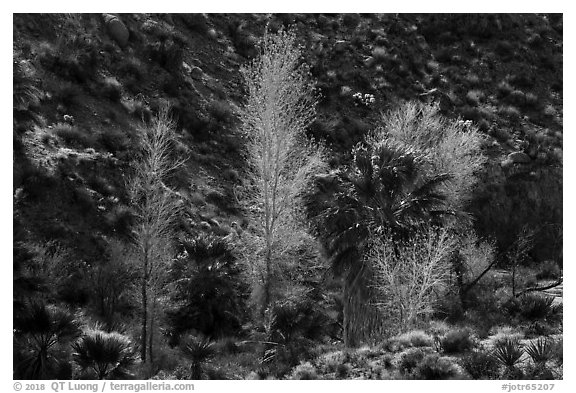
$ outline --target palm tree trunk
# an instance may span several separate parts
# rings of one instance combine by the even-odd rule
[[[382,324],[380,313],[376,307],[372,302],[371,275],[371,271],[365,264],[358,268],[351,270],[348,274],[344,281],[343,329],[343,333],[344,343],[346,347],[354,348],[362,344],[371,342],[380,337]]]

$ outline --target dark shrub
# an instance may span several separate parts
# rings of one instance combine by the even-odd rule
[[[207,108],[208,111],[215,120],[222,123],[227,123],[232,119],[233,115],[232,109],[226,101],[222,100],[217,100],[210,103]]]
[[[66,123],[58,123],[53,126],[52,132],[64,141],[67,145],[85,148],[86,147],[93,147],[95,143],[94,137],[85,131]]]
[[[110,77],[106,77],[100,82],[99,91],[102,96],[114,102],[119,102],[122,96],[122,86],[116,78]]]
[[[449,331],[445,336],[441,338],[440,344],[443,351],[447,353],[460,353],[472,349],[475,345],[469,329],[463,328]]]
[[[470,375],[474,379],[497,379],[499,375],[499,367],[493,356],[485,352],[479,351],[473,351],[462,359],[462,364],[464,368]]]
[[[99,141],[101,145],[107,149],[107,151],[114,153],[127,150],[130,144],[130,140],[123,130],[115,128],[108,128],[103,130],[99,135]]]
[[[63,82],[59,83],[55,89],[53,97],[56,102],[60,102],[68,108],[74,108],[80,106],[81,100],[82,90],[77,84],[69,82]]]
[[[461,377],[458,367],[449,359],[441,356],[436,353],[432,353],[425,356],[415,369],[413,374],[417,379],[434,380],[460,379]]]
[[[519,312],[522,317],[526,319],[531,321],[540,319],[544,319],[552,314],[553,308],[553,297],[539,295],[530,293],[525,295],[520,298],[520,308]]]
[[[411,373],[424,358],[428,352],[420,348],[409,348],[402,356],[399,365],[399,370],[404,373],[408,374]]]

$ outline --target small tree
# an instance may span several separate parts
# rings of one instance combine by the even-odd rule
[[[395,242],[391,236],[384,235],[374,238],[366,256],[367,261],[374,269],[374,285],[379,296],[377,303],[385,315],[391,316],[400,332],[416,328],[419,322],[433,312],[433,307],[436,299],[447,288],[451,268],[450,257],[454,250],[457,243],[455,238],[445,230],[429,227],[418,232],[403,243]]]
[[[304,228],[301,223],[302,194],[314,174],[321,170],[325,165],[322,151],[306,140],[305,131],[315,117],[316,97],[307,66],[301,63],[301,53],[296,44],[296,35],[292,32],[281,31],[276,34],[266,34],[262,42],[260,56],[241,71],[247,85],[247,100],[240,113],[241,127],[247,142],[246,153],[248,164],[245,192],[243,199],[254,224],[253,230],[245,236],[246,253],[251,265],[256,286],[261,288],[261,298],[259,302],[259,310],[262,317],[271,300],[271,285],[275,272],[306,236]]]
[[[174,121],[170,118],[168,106],[163,106],[153,121],[141,130],[141,153],[134,166],[134,173],[128,188],[131,201],[136,213],[136,222],[133,232],[135,251],[136,267],[140,274],[139,280],[142,312],[141,357],[143,364],[152,360],[153,330],[159,290],[162,286],[164,275],[171,257],[171,240],[174,222],[180,211],[180,205],[175,193],[165,183],[170,175],[184,163],[171,153],[177,140]]]

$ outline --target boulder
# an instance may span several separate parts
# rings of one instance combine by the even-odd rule
[[[530,158],[526,153],[522,152],[513,152],[508,155],[507,159],[512,162],[515,163],[526,164],[531,162]]]
[[[126,47],[128,43],[129,37],[129,32],[125,24],[116,16],[109,14],[105,14],[104,19],[108,35],[122,48]]]

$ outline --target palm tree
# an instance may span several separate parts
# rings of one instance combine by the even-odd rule
[[[405,239],[424,223],[439,223],[447,211],[443,209],[444,197],[438,190],[439,186],[450,178],[446,174],[425,178],[420,170],[421,159],[416,151],[387,142],[358,145],[353,151],[353,164],[348,170],[340,171],[328,176],[322,176],[317,179],[316,189],[307,199],[307,211],[331,261],[334,272],[343,279],[344,325],[344,341],[346,346],[357,346],[361,341],[369,340],[381,325],[375,307],[369,300],[373,298],[370,282],[372,276],[371,267],[365,263],[363,256],[370,237],[389,233],[396,238]]]
[[[88,330],[77,342],[72,345],[74,352],[72,356],[74,360],[83,371],[89,370],[94,373],[95,377],[99,379],[125,379],[131,375],[130,369],[136,362],[136,353],[129,338],[117,332],[112,332],[108,333],[100,330]]]
[[[59,372],[65,368],[67,353],[63,350],[58,350],[58,346],[76,338],[80,333],[79,324],[75,319],[73,315],[64,310],[38,302],[33,302],[25,305],[23,309],[15,316],[14,325],[15,360],[14,369],[16,379],[51,379],[59,377]]]

